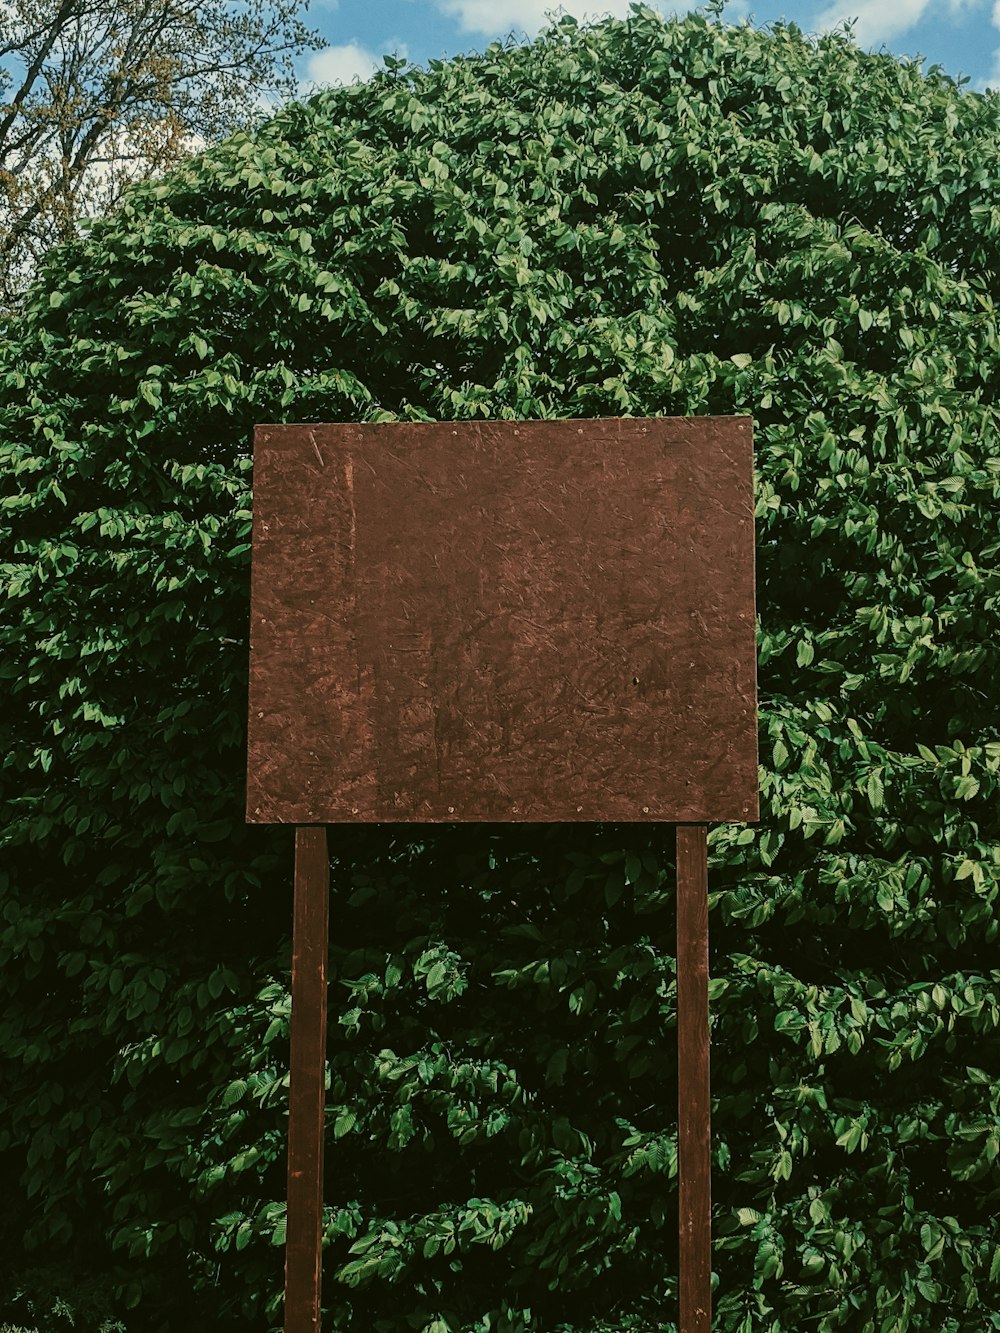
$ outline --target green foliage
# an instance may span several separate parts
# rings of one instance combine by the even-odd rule
[[[242,824],[251,424],[260,421],[516,418],[752,412],[756,422],[763,820],[711,832],[717,1327],[724,1332],[975,1333],[1000,1328],[1000,973],[996,970],[1000,760],[996,707],[1000,530],[996,315],[998,99],[964,92],[939,72],[860,53],[840,35],[809,41],[793,26],[731,28],[702,15],[668,23],[637,7],[628,20],[583,28],[563,17],[538,41],[410,70],[393,59],[373,82],[323,94],[131,194],[115,217],[52,257],[0,362],[4,567],[3,648],[6,824],[0,888],[0,1170],[10,1183],[2,1249],[14,1275],[54,1251],[111,1283],[131,1330],[274,1327],[280,1300],[291,836]],[[418,1333],[673,1331],[676,1294],[675,996],[669,856],[660,832],[633,826],[339,829],[334,843],[326,1326]]]
[[[0,1333],[62,1333],[71,1330],[81,1333],[125,1333],[125,1324],[113,1314],[116,1304],[108,1282],[103,1276],[74,1272],[61,1263],[44,1263],[22,1272],[14,1282],[6,1281],[0,1291],[0,1316],[11,1316],[18,1324],[0,1323]]]

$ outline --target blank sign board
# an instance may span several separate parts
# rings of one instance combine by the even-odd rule
[[[255,436],[248,789],[248,821],[297,824],[382,821],[739,821],[757,818],[757,793],[752,435],[749,417],[259,426]]]

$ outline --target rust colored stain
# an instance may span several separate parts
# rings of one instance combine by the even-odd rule
[[[488,821],[664,821],[690,823],[757,819],[757,790],[752,433],[750,417],[259,426],[255,438],[248,810],[249,822]]]

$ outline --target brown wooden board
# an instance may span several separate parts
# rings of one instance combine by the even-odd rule
[[[248,782],[248,821],[297,824],[382,821],[662,821],[692,823],[757,819],[757,791],[752,434],[750,417],[263,426],[255,434]]]

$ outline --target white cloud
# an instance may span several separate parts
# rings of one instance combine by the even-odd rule
[[[609,15],[618,18],[627,17],[630,11],[629,0],[562,0],[561,7],[558,0],[438,0],[438,8],[444,13],[458,18],[462,31],[480,33],[490,36],[504,35],[511,31],[525,31],[533,36],[546,22],[546,13],[560,8],[578,19],[599,19]]]
[[[990,90],[1000,91],[1000,47],[993,52],[993,66],[989,75],[972,85],[974,91],[984,93]]]
[[[975,85],[975,90],[981,92],[989,90],[1000,90],[1000,47],[993,51],[993,67],[990,74]],[[1000,0],[995,0],[992,12],[992,21],[994,26],[1000,29]]]
[[[381,59],[353,39],[346,44],[332,45],[312,54],[307,63],[304,83],[311,85],[347,84],[358,78],[365,82],[382,65]]]
[[[916,25],[929,7],[930,0],[895,0],[890,4],[883,0],[835,0],[815,20],[817,28],[824,30],[836,28],[846,19],[858,19],[853,30],[855,40],[862,48],[885,42]]]
[[[935,10],[939,11],[946,8],[951,17],[959,18],[963,12],[979,9],[987,0],[890,0],[846,0],[834,0],[816,17],[815,26],[821,30],[829,30],[839,26],[847,19],[857,19],[854,29],[855,40],[862,47],[878,46],[917,25],[924,17],[931,18]],[[993,0],[993,22],[1000,28],[1000,0]]]

